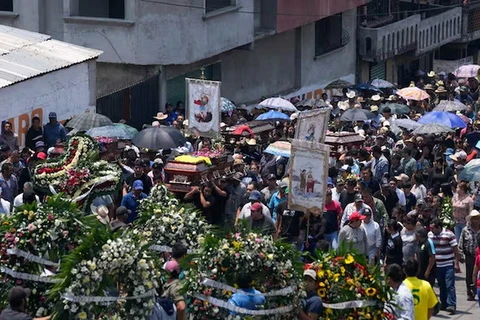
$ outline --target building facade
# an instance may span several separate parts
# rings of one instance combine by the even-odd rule
[[[104,51],[97,61],[97,94],[100,112],[102,107],[116,120],[136,116],[131,110],[140,109],[150,113],[162,108],[165,102],[175,103],[184,99],[185,77],[199,77],[203,75],[208,79],[222,81],[222,95],[237,103],[253,103],[265,96],[280,94],[311,96],[318,95],[326,84],[340,78],[354,82],[357,64],[357,8],[366,4],[369,0],[320,0],[312,1],[294,0],[57,0],[9,0],[0,11],[0,23],[37,32],[48,34],[57,39]],[[137,91],[145,91],[144,96]]]

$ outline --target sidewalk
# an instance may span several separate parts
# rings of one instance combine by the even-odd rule
[[[467,301],[467,297],[465,281],[465,270],[464,265],[461,265],[462,273],[457,274],[455,284],[456,289],[457,305],[457,311],[455,315],[450,315],[445,311],[440,311],[437,315],[432,317],[432,319],[462,319],[469,320],[480,319],[480,309],[478,301]],[[434,289],[438,297],[439,291],[437,285]]]

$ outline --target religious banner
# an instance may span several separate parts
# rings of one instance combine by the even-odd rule
[[[323,210],[324,206],[328,169],[330,146],[327,145],[294,139],[292,142],[290,162],[290,172],[289,199],[290,209],[294,209],[303,211],[312,210]]]
[[[295,131],[295,139],[312,142],[323,143],[325,140],[326,132],[328,128],[328,123],[330,116],[330,109],[315,109],[308,111],[303,111],[299,114]]]
[[[213,136],[220,131],[221,101],[221,95],[220,91],[221,87],[221,82],[186,78],[186,105],[187,117],[189,124],[189,128],[201,136]]]

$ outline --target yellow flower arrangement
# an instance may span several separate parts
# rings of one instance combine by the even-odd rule
[[[372,287],[368,288],[365,291],[366,295],[370,297],[375,296],[375,295],[377,291],[375,288],[370,288]]]
[[[345,259],[345,263],[348,264],[353,264],[351,263],[355,262],[355,260],[353,256],[349,254],[348,254],[346,258]]]

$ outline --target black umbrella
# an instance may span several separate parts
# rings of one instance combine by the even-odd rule
[[[341,121],[353,122],[354,121],[365,121],[369,119],[371,119],[375,117],[375,115],[369,111],[363,109],[357,108],[353,108],[355,109],[350,109],[344,112],[340,118]]]
[[[132,141],[135,146],[142,148],[147,148],[152,150],[169,149],[178,148],[176,147],[182,146],[186,143],[186,139],[184,135],[178,130],[174,128],[170,127],[160,126],[162,127],[152,127],[145,129],[141,131],[136,135]]]

